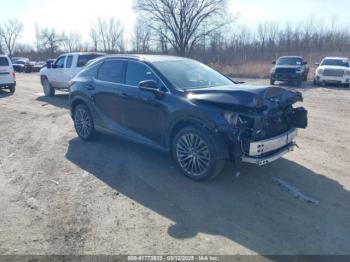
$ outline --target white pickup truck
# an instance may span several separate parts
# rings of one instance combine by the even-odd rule
[[[80,72],[83,68],[89,61],[105,55],[104,53],[88,52],[82,53],[72,53],[64,54],[58,57],[55,62],[50,65],[45,66],[44,68],[40,70],[40,77],[44,92],[45,96],[54,96],[56,90],[68,90],[69,82],[76,74]]]

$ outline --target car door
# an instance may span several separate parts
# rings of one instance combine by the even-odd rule
[[[63,73],[66,57],[67,56],[60,56],[54,63],[51,69],[48,70],[48,75],[50,83],[56,88],[64,88],[63,79]]]
[[[123,97],[124,79],[125,68],[126,62],[122,60],[114,59],[103,62],[98,70],[96,78],[91,81],[89,89],[90,89],[92,99],[95,106],[95,109],[101,120],[102,118],[103,127],[115,133],[125,134],[125,130],[122,126],[122,121],[123,105],[125,102]]]
[[[75,76],[73,75],[72,74],[72,70],[73,60],[74,56],[72,55],[68,55],[65,62],[64,70],[62,70],[62,83],[66,89],[68,86],[69,81]]]
[[[161,98],[150,91],[141,91],[138,86],[141,81],[148,80],[154,80],[161,86],[161,82],[150,67],[144,63],[136,61],[128,61],[126,71],[125,83],[127,88],[124,90],[124,94],[127,98],[128,103],[126,103],[123,109],[123,125],[128,128],[130,132],[140,135],[145,139],[145,143],[148,140],[155,142],[159,145],[163,144],[164,133],[166,122],[168,93],[165,93]]]

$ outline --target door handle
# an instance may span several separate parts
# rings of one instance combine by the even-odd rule
[[[90,90],[94,90],[95,88],[92,84],[88,84],[87,89]]]

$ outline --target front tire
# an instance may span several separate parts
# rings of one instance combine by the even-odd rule
[[[88,109],[86,105],[82,104],[80,104],[75,107],[73,114],[73,118],[75,129],[79,137],[83,140],[87,141],[91,141],[96,139],[96,131],[95,131],[93,119],[89,109]]]
[[[197,181],[201,181],[214,178],[222,172],[226,161],[218,158],[219,154],[218,146],[213,135],[206,128],[199,129],[193,126],[191,127],[187,127],[179,131],[173,140],[172,151],[173,156],[178,166],[184,175],[193,180]]]
[[[47,79],[45,78],[42,83],[43,89],[45,96],[51,97],[55,95],[55,90],[51,85]]]

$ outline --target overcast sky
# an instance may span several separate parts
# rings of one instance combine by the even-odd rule
[[[58,31],[77,32],[81,34],[84,41],[88,40],[88,34],[90,26],[98,17],[109,17],[113,16],[119,19],[125,27],[125,31],[129,34],[132,30],[135,22],[136,16],[133,8],[134,0],[29,0],[2,0],[0,7],[0,24],[9,19],[15,18],[21,21],[24,25],[24,31],[19,42],[31,44],[35,38],[35,23],[40,27],[55,27]],[[271,21],[282,23],[289,22],[299,22],[307,19],[311,16],[315,19],[328,21],[335,17],[339,24],[350,26],[350,0],[333,0],[329,1],[315,0],[229,0],[229,9],[232,14],[239,14],[239,18],[238,23],[245,24],[249,27],[254,27],[258,22]]]

